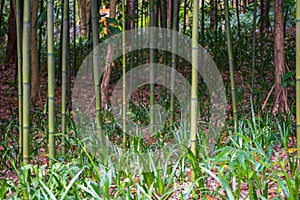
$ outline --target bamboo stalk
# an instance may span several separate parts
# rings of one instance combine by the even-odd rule
[[[76,0],[73,0],[73,72],[75,77],[76,75],[76,70],[77,72],[76,67]]]
[[[198,106],[198,99],[197,95],[198,89],[198,36],[199,32],[198,28],[199,6],[199,0],[193,0],[193,15],[192,36],[192,70],[191,101],[191,122],[190,141],[190,145],[191,151],[197,158],[197,153],[196,149],[197,143],[197,128]],[[191,181],[195,181],[195,174],[194,170],[192,170],[190,179]]]
[[[174,0],[173,5],[173,18],[172,27],[173,31],[172,38],[172,55],[171,66],[173,69],[171,75],[171,85],[170,104],[170,124],[171,128],[173,127],[174,123],[174,107],[175,101],[174,92],[173,94],[175,87],[175,71],[177,63],[177,57],[178,39],[178,35],[176,31],[178,30],[178,0]]]
[[[226,29],[227,41],[228,57],[229,61],[230,79],[231,86],[232,104],[233,111],[234,125],[234,130],[236,133],[237,129],[237,112],[235,88],[234,71],[234,64],[233,59],[231,35],[230,26],[229,12],[228,5],[228,0],[225,0],[224,4],[225,8],[225,17]]]
[[[61,127],[62,135],[62,152],[63,156],[66,152],[65,145],[66,124],[66,114],[67,110],[66,108],[67,102],[66,98],[67,88],[67,69],[69,64],[68,60],[69,48],[69,42],[67,34],[68,36],[69,26],[68,15],[69,9],[68,11],[69,0],[64,0],[63,5],[63,26],[62,45],[62,101],[62,108],[61,112],[62,128]]]
[[[24,3],[23,21],[23,25],[22,56],[23,60],[22,61],[22,72],[23,94],[23,147],[23,161],[24,165],[29,164],[30,160],[30,148],[29,144],[30,128],[30,43],[30,19],[31,15],[30,8],[30,0],[25,0]]]
[[[49,164],[53,164],[53,159],[55,159],[55,126],[55,75],[54,54],[54,1],[52,0],[48,0],[47,3],[47,39],[48,69],[48,113],[49,145]]]
[[[155,50],[152,48],[150,48],[150,100],[149,105],[150,103],[150,108],[153,108],[154,102],[154,81],[155,79],[154,64]],[[153,27],[154,27],[155,21],[154,4],[154,0],[150,0],[150,10],[149,8],[150,16],[150,26]],[[150,109],[150,131],[152,135],[154,132],[154,110],[152,109]],[[154,43],[154,34],[152,30],[150,32],[150,45],[151,47]]]
[[[165,30],[167,27],[167,11],[166,0],[161,0],[160,3],[160,11],[161,21],[160,25],[162,29],[163,27],[162,33],[163,31],[162,37],[162,41],[166,41],[166,39],[167,31]],[[167,65],[167,55],[166,51],[162,51],[163,64],[166,65]],[[168,76],[165,76],[164,81],[165,86],[167,85],[168,81]],[[166,48],[166,44],[164,43],[163,42],[163,47]],[[165,95],[167,98],[167,90],[165,90]],[[167,74],[167,68],[165,68],[165,74]]]
[[[123,139],[123,146],[125,149],[126,145],[126,52],[125,31],[126,31],[125,24],[125,5],[126,1],[124,0],[122,2],[122,13],[123,11],[122,18],[122,30],[123,28],[122,37],[122,65],[122,73],[123,77],[122,88],[122,121]]]
[[[184,14],[183,21],[183,34],[187,33],[186,32],[186,24],[187,16],[186,18],[187,14],[187,0],[184,0],[184,11],[183,16]]]
[[[256,23],[257,7],[257,0],[254,0],[254,6],[253,17],[253,21],[252,38],[252,62],[251,79],[251,88],[252,92],[251,90],[252,101],[253,99],[254,84],[255,76],[254,72],[255,70],[255,63],[256,59],[255,61],[256,56],[255,55],[256,37],[255,33],[256,35]]]
[[[205,9],[205,1],[203,0],[201,2],[201,45],[204,45],[205,34],[204,34],[205,18],[205,13],[204,15]]]
[[[296,124],[297,144],[297,169],[300,170],[300,0],[296,0]]]
[[[96,117],[96,134],[98,135],[99,139],[102,138],[102,116],[101,109],[102,111],[101,93],[100,87],[99,66],[99,62],[98,57],[99,55],[97,47],[99,43],[98,23],[97,12],[98,12],[97,1],[95,0],[91,0],[91,5],[92,27],[93,47],[93,71],[94,83],[95,97]]]
[[[17,58],[18,78],[18,108],[19,114],[18,112],[19,124],[19,151],[20,155],[22,155],[23,131],[23,119],[22,114],[23,116],[22,101],[23,97],[22,82],[22,50],[21,41],[22,43],[21,36],[22,31],[21,22],[21,15],[20,0],[16,0],[16,19],[17,39]]]

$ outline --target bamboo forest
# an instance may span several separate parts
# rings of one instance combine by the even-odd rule
[[[300,0],[48,0],[0,0],[0,96],[0,199],[88,199],[165,200],[169,199],[244,200],[299,200],[300,192]]]

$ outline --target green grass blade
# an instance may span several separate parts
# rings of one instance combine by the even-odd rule
[[[84,169],[81,169],[72,179],[68,185],[65,191],[61,197],[61,200],[64,199],[68,192],[71,188],[80,175]]]

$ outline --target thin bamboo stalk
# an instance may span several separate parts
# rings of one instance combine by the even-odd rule
[[[175,31],[179,30],[178,29],[178,0],[174,0],[173,3],[173,18],[172,27],[173,31],[172,40],[172,54],[171,67],[174,69],[171,74],[171,85],[170,104],[170,124],[171,128],[173,127],[174,123],[174,109],[175,99],[173,91],[174,91],[175,87],[175,71],[177,63],[177,57],[178,39],[178,35]]]
[[[152,48],[150,48],[150,100],[149,105],[150,103],[150,108],[153,107],[154,103],[154,81],[155,79],[154,64],[155,50]],[[150,26],[153,27],[154,27],[155,23],[155,19],[154,6],[155,5],[154,0],[150,0],[150,10],[149,8],[150,16]],[[150,131],[152,135],[154,132],[154,113],[153,109],[150,109]],[[150,45],[151,47],[154,43],[154,34],[152,30],[150,32]]]
[[[42,58],[41,60],[42,48],[42,38],[43,34],[44,34],[42,30],[43,24],[41,23],[39,27],[39,35],[38,44],[39,42],[38,46],[39,44],[38,49],[38,63],[39,61],[38,65],[40,69],[41,66],[41,64]],[[44,2],[43,0],[39,0],[39,3],[40,13],[43,13],[44,9]]]
[[[66,98],[67,88],[67,71],[69,63],[68,61],[69,53],[69,42],[68,38],[69,24],[68,18],[69,6],[69,0],[64,0],[63,5],[63,26],[62,45],[62,106],[61,115],[62,125],[61,129],[62,133],[62,154],[64,155],[66,151],[65,146],[66,123],[66,118],[67,106],[66,108],[67,102]]]
[[[252,62],[251,79],[251,87],[252,93],[251,91],[252,101],[253,99],[254,84],[255,76],[254,72],[255,70],[255,64],[256,58],[255,54],[256,40],[256,23],[257,7],[257,0],[254,0],[254,6],[253,17],[253,21],[252,38]]]
[[[229,12],[228,5],[228,0],[225,0],[224,4],[225,8],[225,15],[226,31],[227,39],[228,57],[229,61],[230,79],[231,86],[232,104],[233,113],[234,123],[234,130],[236,133],[237,129],[237,115],[236,96],[235,88],[234,71],[234,64],[233,59],[231,35],[230,26]]]
[[[97,47],[99,43],[98,22],[97,14],[98,14],[97,0],[91,0],[91,5],[92,27],[93,47],[93,71],[94,83],[95,97],[96,117],[96,132],[100,140],[101,137],[102,139],[102,111],[101,113],[102,108],[101,95],[100,85],[99,68],[99,62],[98,57],[99,55]]]
[[[1,4],[0,7],[0,28],[1,30],[3,16],[3,12],[4,8],[3,10],[5,3],[4,5],[5,1],[6,0],[2,0],[0,4]]]
[[[197,129],[198,107],[198,99],[197,95],[198,89],[198,36],[199,32],[198,28],[199,6],[199,0],[193,0],[193,15],[192,36],[192,67],[191,98],[191,122],[190,141],[190,145],[191,151],[197,158],[197,153],[196,149],[197,143]],[[195,174],[194,170],[192,170],[190,180],[193,181],[195,180]]]
[[[296,124],[297,144],[297,169],[300,170],[300,0],[296,0]]]
[[[122,30],[123,28],[122,35],[122,65],[122,73],[123,77],[122,88],[122,121],[123,139],[123,146],[125,149],[126,145],[126,52],[125,31],[126,31],[125,24],[125,8],[126,0],[123,0],[122,3],[122,13],[123,11],[122,20]]]
[[[204,41],[205,37],[204,34],[205,36],[204,32],[205,20],[205,13],[204,15],[205,7],[205,1],[203,0],[201,2],[201,45],[204,45]]]
[[[73,72],[75,77],[76,75],[76,51],[77,53],[76,48],[76,0],[73,0]]]
[[[183,21],[183,34],[187,33],[186,32],[186,27],[187,13],[187,0],[184,0],[184,11],[183,16],[184,14]]]
[[[261,0],[260,3],[260,11],[261,15],[260,20],[260,46],[259,44],[260,48],[259,50],[260,54],[260,58],[258,58],[262,61],[264,56],[264,31],[265,19],[263,15],[264,9],[264,4],[265,4],[264,0]],[[262,78],[262,74],[264,66],[264,62],[261,62],[260,61],[259,73]]]
[[[166,35],[167,33],[165,29],[167,28],[167,9],[166,0],[161,0],[160,3],[160,10],[161,22],[160,24],[163,29],[163,33],[162,38],[163,41],[166,41]],[[163,64],[166,65],[167,65],[167,55],[166,51],[162,51]],[[168,76],[165,76],[164,80],[164,84],[167,85],[168,81]],[[164,42],[163,44],[164,48],[166,48],[166,44]],[[167,90],[165,90],[165,95],[167,98]],[[165,68],[165,75],[167,72],[167,68]]]
[[[19,114],[18,112],[19,122],[19,151],[21,156],[22,154],[23,132],[23,121],[22,114],[23,116],[22,101],[23,97],[22,82],[22,52],[21,41],[22,43],[21,36],[22,31],[21,22],[21,14],[20,1],[18,0],[16,0],[16,19],[17,39],[17,58],[18,78],[18,104],[19,104],[18,108]]]
[[[240,26],[241,28],[240,21],[239,6],[239,0],[236,0],[236,14],[237,18],[238,30],[238,36],[240,40]]]
[[[48,113],[49,145],[49,164],[53,164],[53,159],[55,159],[55,105],[55,75],[54,54],[54,1],[52,0],[48,0],[47,3],[47,39],[48,69]]]
[[[30,136],[30,43],[30,20],[31,16],[30,7],[30,0],[25,0],[24,2],[23,23],[23,30],[22,51],[22,72],[23,94],[23,104],[22,102],[23,108],[23,161],[24,165],[29,164],[30,160],[30,148],[29,144]]]

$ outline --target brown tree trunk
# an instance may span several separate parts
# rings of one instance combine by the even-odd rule
[[[104,72],[102,81],[101,86],[101,96],[102,106],[105,108],[107,108],[107,103],[108,89],[111,73],[111,64],[108,63],[111,63],[114,50],[111,44],[108,44],[107,54],[106,59],[106,66]],[[110,18],[115,18],[116,16],[116,0],[110,0]]]
[[[274,115],[275,114],[279,112],[288,112],[289,108],[287,102],[287,93],[286,88],[283,88],[281,84],[281,76],[285,74],[285,68],[284,47],[284,43],[283,22],[283,0],[274,0],[274,51],[274,55],[275,77],[275,101],[273,111]]]
[[[167,25],[168,29],[171,29],[172,27],[172,0],[167,0]]]
[[[126,1],[127,6],[126,9],[127,9],[126,13],[127,17],[126,24],[126,30],[129,30],[134,29],[135,12],[134,12],[136,5],[136,0],[128,0]]]
[[[8,40],[6,50],[6,61],[11,67],[15,66],[16,62],[16,50],[17,44],[16,29],[16,25],[15,12],[13,4],[13,0],[10,0],[10,10],[8,22]]]
[[[89,1],[85,0],[78,0],[78,6],[80,21],[80,31],[82,36],[88,37],[88,26],[90,15],[90,5]]]
[[[35,105],[38,97],[39,97],[40,93],[39,76],[39,62],[38,58],[37,41],[37,32],[36,21],[38,14],[38,7],[39,1],[32,1],[32,7],[31,12],[32,10],[31,23],[31,33],[30,37],[31,53],[31,100],[30,100],[32,105]]]
[[[110,16],[111,18],[115,18],[116,14],[116,0],[110,0]]]

